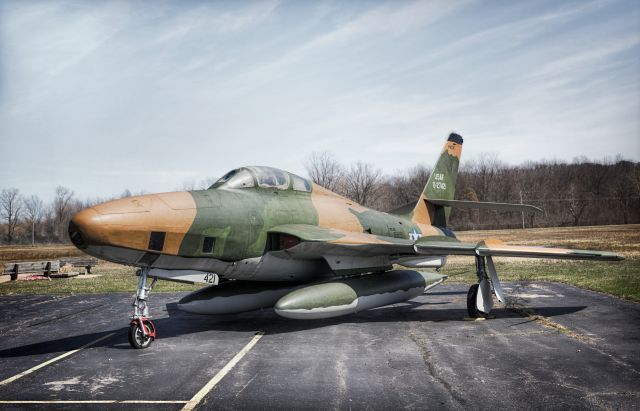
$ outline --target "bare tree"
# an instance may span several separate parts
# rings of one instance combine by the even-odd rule
[[[501,184],[497,184],[499,175],[504,168],[506,168],[504,163],[500,160],[495,152],[485,152],[480,154],[478,160],[469,162],[463,167],[461,171],[473,174],[479,180],[476,189],[477,192],[482,201],[492,201],[497,200],[493,197]]]
[[[196,179],[190,179],[188,180],[184,180],[178,188],[178,191],[192,191],[197,189],[197,184],[195,180]]]
[[[53,204],[53,210],[55,221],[55,235],[59,241],[63,240],[65,237],[66,227],[71,217],[72,207],[73,206],[72,201],[74,193],[69,188],[62,186],[58,186],[55,191],[55,196]]]
[[[9,189],[3,189],[0,193],[0,215],[7,223],[7,233],[5,237],[8,244],[12,243],[14,239],[15,229],[21,215],[23,206],[21,197],[17,188],[11,188]]]
[[[219,178],[210,177],[208,177],[202,180],[201,181],[199,187],[200,189],[205,190],[207,189],[215,183],[218,179]]]
[[[430,169],[420,165],[418,165],[410,168],[401,174],[385,177],[380,185],[380,190],[377,191],[376,199],[369,202],[373,207],[385,211],[394,209],[405,206],[411,203],[416,203],[425,186],[430,174]]]
[[[344,170],[341,164],[335,159],[331,153],[325,151],[323,152],[314,152],[309,156],[305,162],[305,168],[309,176],[313,182],[331,191],[340,191],[340,183],[344,174]]]
[[[370,164],[357,161],[354,165],[353,163],[344,178],[346,196],[363,205],[367,205],[373,202],[376,193],[380,187],[380,183],[382,175],[381,170],[375,168]]]
[[[36,195],[32,195],[25,199],[24,202],[25,212],[27,219],[31,224],[31,230],[32,234],[31,239],[32,246],[36,245],[35,244],[35,232],[36,224],[39,223],[43,213],[44,205],[43,201]]]
[[[190,179],[184,180],[178,188],[179,191],[185,191],[204,190],[208,189],[212,185],[218,180],[218,178],[208,177],[199,181],[198,183],[196,179]]]

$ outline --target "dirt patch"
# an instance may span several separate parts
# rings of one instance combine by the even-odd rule
[[[527,229],[461,231],[456,233],[457,237],[463,242],[477,242],[489,238],[498,238],[509,244],[533,245],[614,251],[626,256],[640,256],[640,224],[629,224],[627,225],[616,225],[573,227],[562,227]]]

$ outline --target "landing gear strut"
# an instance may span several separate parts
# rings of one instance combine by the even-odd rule
[[[467,296],[467,309],[470,318],[487,318],[493,305],[490,282],[487,273],[485,262],[485,257],[476,255],[476,272],[478,279],[478,284],[475,284],[470,287]]]
[[[148,288],[147,285],[147,279],[149,268],[142,268],[141,272],[135,300],[133,304],[134,310],[129,329],[128,336],[129,342],[132,347],[138,349],[147,348],[156,337],[156,331],[155,326],[150,319],[146,300],[148,295],[151,291],[156,283],[155,277]]]

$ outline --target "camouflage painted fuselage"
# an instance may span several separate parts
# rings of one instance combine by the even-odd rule
[[[245,167],[230,171],[208,190],[168,193],[131,197],[100,204],[82,211],[73,217],[69,229],[70,237],[75,245],[91,255],[118,263],[175,270],[195,270],[218,273],[221,277],[259,281],[304,281],[322,277],[387,270],[395,263],[417,256],[412,246],[418,238],[452,236],[450,231],[433,225],[445,227],[448,210],[437,210],[426,202],[426,198],[452,199],[461,151],[462,138],[452,134],[443,149],[429,181],[416,205],[405,214],[390,214],[369,209],[291,173],[267,167]],[[344,250],[332,250],[332,246],[347,245],[352,248],[345,254]],[[286,250],[301,243],[295,255],[289,255]],[[376,254],[375,245],[393,245]],[[320,243],[323,250],[304,253]],[[358,253],[358,245],[368,248],[366,253]]]
[[[126,198],[98,205],[83,211],[74,217],[71,230],[74,243],[89,254],[118,263],[172,269],[191,269],[216,272],[223,277],[260,280],[300,280],[316,276],[329,276],[340,271],[331,269],[323,260],[284,260],[280,257],[274,265],[262,258],[269,249],[269,233],[275,227],[294,224],[315,226],[338,230],[326,240],[338,242],[347,238],[357,243],[359,234],[374,235],[381,242],[404,240],[409,244],[421,235],[445,235],[441,230],[429,225],[415,223],[408,218],[369,209],[313,184],[312,192],[263,188],[227,189],[222,188],[197,191],[159,194]],[[390,258],[374,259],[373,265],[353,269],[349,272],[364,272],[387,267],[394,263]],[[152,250],[151,233],[163,233],[163,245]],[[214,240],[210,252],[203,246],[207,238]],[[266,266],[262,276],[254,277],[261,272],[261,265],[273,265],[275,272]]]

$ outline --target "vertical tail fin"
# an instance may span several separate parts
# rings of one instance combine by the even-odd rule
[[[440,155],[432,171],[428,181],[412,213],[412,221],[419,224],[428,224],[446,228],[450,212],[450,207],[437,206],[429,203],[425,200],[432,199],[453,200],[455,193],[455,187],[462,150],[463,139],[459,134],[451,133],[448,138]]]

